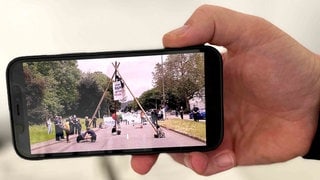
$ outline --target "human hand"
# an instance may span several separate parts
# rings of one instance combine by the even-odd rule
[[[208,43],[225,47],[228,51],[223,54],[224,86],[224,140],[218,149],[208,152],[195,152],[183,154],[171,154],[174,160],[192,169],[200,175],[211,175],[231,168],[238,165],[248,165],[265,164],[284,161],[306,154],[309,148],[316,130],[319,112],[320,90],[320,58],[305,48],[285,33],[270,23],[261,18],[240,13],[220,7],[205,5],[197,9],[184,26],[168,33],[163,38],[164,47],[180,47]],[[146,174],[157,160],[157,155],[147,156],[133,156],[131,163],[133,169],[140,174]]]

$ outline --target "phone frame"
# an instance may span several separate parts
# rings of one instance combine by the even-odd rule
[[[147,154],[170,153],[182,153],[194,151],[207,151],[215,149],[219,146],[223,138],[223,68],[221,55],[216,49],[210,46],[202,46],[196,46],[180,48],[157,49],[147,50],[102,52],[82,53],[77,53],[54,55],[25,56],[16,58],[8,64],[6,74],[10,114],[14,148],[19,156],[25,159],[36,160],[42,159],[59,158],[86,156],[109,155]],[[25,100],[23,97],[23,88],[24,78],[21,73],[23,72],[22,65],[23,62],[30,62],[48,60],[52,61],[108,58],[157,55],[165,54],[188,53],[192,53],[193,52],[204,52],[205,74],[205,85],[206,107],[206,146],[177,147],[159,148],[136,149],[102,150],[83,152],[67,152],[57,153],[35,154],[31,154],[29,135],[28,131],[29,127],[28,122],[24,119],[26,112],[26,105]]]

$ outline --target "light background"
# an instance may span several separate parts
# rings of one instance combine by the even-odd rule
[[[27,161],[21,159],[15,154],[11,143],[8,106],[6,93],[5,72],[8,62],[15,57],[27,55],[68,53],[78,52],[162,48],[161,38],[164,33],[183,24],[185,20],[189,17],[196,7],[204,3],[215,4],[263,17],[275,24],[291,35],[305,46],[315,52],[320,53],[320,17],[319,13],[320,2],[316,0],[279,0],[231,0],[227,1],[223,0],[171,0],[98,0],[94,1],[82,0],[0,0],[0,69],[1,73],[0,84],[0,128],[0,179],[8,179],[12,180],[19,179],[93,179],[97,180],[112,179],[107,170],[113,168],[116,172],[117,179],[193,179],[227,179],[238,180],[247,179],[251,180],[288,179],[296,180],[305,179],[320,179],[320,162],[297,158],[288,162],[269,165],[245,167],[240,167],[209,177],[201,177],[186,168],[175,163],[166,155],[161,155],[157,164],[147,176],[136,175],[130,168],[130,156],[125,156],[50,160],[46,161]]]

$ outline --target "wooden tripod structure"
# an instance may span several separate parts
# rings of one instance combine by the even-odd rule
[[[152,127],[153,128],[155,132],[157,132],[157,128],[155,126],[149,118],[146,113],[146,112],[139,101],[134,95],[122,77],[118,69],[120,65],[120,62],[119,62],[112,63],[112,64],[115,70],[111,78],[112,81],[109,81],[109,82],[95,110],[92,116],[92,119],[95,118],[96,115],[107,93],[108,89],[110,86],[111,82],[113,82],[113,79],[117,76],[121,79],[125,87],[127,88],[134,100],[138,105],[142,112],[146,115],[146,119]]]

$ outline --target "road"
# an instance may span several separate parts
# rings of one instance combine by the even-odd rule
[[[140,126],[127,125],[121,124],[121,135],[112,135],[111,130],[112,126],[105,127],[103,130],[98,128],[94,129],[97,135],[97,139],[95,143],[90,142],[90,139],[77,143],[76,140],[77,135],[71,135],[69,144],[65,139],[58,141],[52,140],[32,145],[31,148],[31,153],[34,154],[50,153],[65,152],[78,152],[87,151],[108,150],[125,149],[148,148],[152,147],[156,148],[163,147],[191,146],[203,146],[206,144],[203,142],[195,139],[170,130],[164,129],[163,130],[166,136],[165,138],[154,138],[154,131],[150,124],[144,125],[142,129]]]

